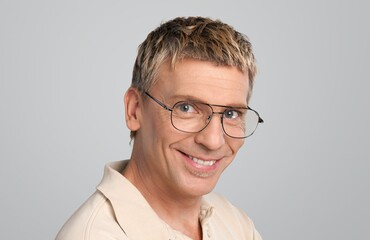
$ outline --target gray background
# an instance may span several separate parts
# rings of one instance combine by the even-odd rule
[[[369,2],[356,0],[266,1],[136,1],[131,3],[111,0],[101,1],[38,1],[0,0],[0,105],[1,109],[0,128],[1,159],[0,180],[2,184],[0,212],[0,239],[53,239],[58,230],[71,214],[94,190],[101,179],[104,163],[128,158],[130,153],[128,133],[125,126],[122,97],[130,82],[132,69],[137,47],[151,30],[164,21],[177,16],[200,15],[222,19],[250,37],[258,60],[259,70],[251,105],[259,111],[265,120],[253,137],[248,140],[231,167],[225,172],[216,189],[249,214],[265,239],[305,240],[318,239],[370,239],[368,232],[370,226],[369,161],[369,95],[370,31]]]

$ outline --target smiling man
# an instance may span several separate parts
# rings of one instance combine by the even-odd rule
[[[58,240],[148,239],[168,240],[185,239],[257,240],[261,239],[252,222],[245,214],[221,196],[211,193],[223,171],[233,160],[247,137],[251,136],[259,123],[263,122],[257,112],[247,105],[251,92],[256,71],[255,62],[250,43],[246,37],[225,23],[201,17],[177,18],[164,23],[152,32],[140,46],[133,73],[132,85],[125,94],[126,123],[131,132],[133,148],[130,160],[111,163],[106,166],[103,179],[96,191],[67,222],[57,236]]]

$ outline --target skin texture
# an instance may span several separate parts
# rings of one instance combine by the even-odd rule
[[[123,173],[140,191],[160,217],[172,227],[194,239],[201,239],[201,230],[198,219],[201,197],[211,191],[215,186],[222,172],[234,159],[244,140],[227,137],[223,132],[219,115],[214,115],[207,128],[198,133],[186,133],[176,130],[170,123],[170,112],[163,109],[156,103],[150,99],[146,99],[134,88],[130,88],[125,94],[126,122],[129,129],[137,132],[135,139],[130,163]],[[149,92],[153,96],[167,105],[172,107],[176,102],[183,100],[196,100],[211,104],[234,106],[247,106],[248,80],[248,74],[244,73],[233,67],[217,66],[212,63],[191,59],[183,59],[172,71],[168,63],[161,66],[159,70],[158,80]],[[207,161],[217,160],[215,164],[211,166],[200,165],[191,160],[188,155]],[[222,111],[225,109],[219,108],[214,111]]]

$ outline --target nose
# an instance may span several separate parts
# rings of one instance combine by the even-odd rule
[[[195,142],[202,145],[208,149],[211,150],[216,150],[220,148],[225,142],[225,138],[221,122],[221,116],[217,116],[220,114],[215,114],[215,115],[208,117],[211,118],[209,123],[208,124],[205,129],[204,129],[200,132],[196,133],[195,140]]]

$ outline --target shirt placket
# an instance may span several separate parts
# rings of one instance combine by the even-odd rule
[[[203,235],[203,240],[210,240],[214,239],[212,228],[209,222],[211,217],[212,217],[214,209],[212,208],[214,207],[210,207],[207,209],[202,209],[200,213],[200,219],[202,227]]]

